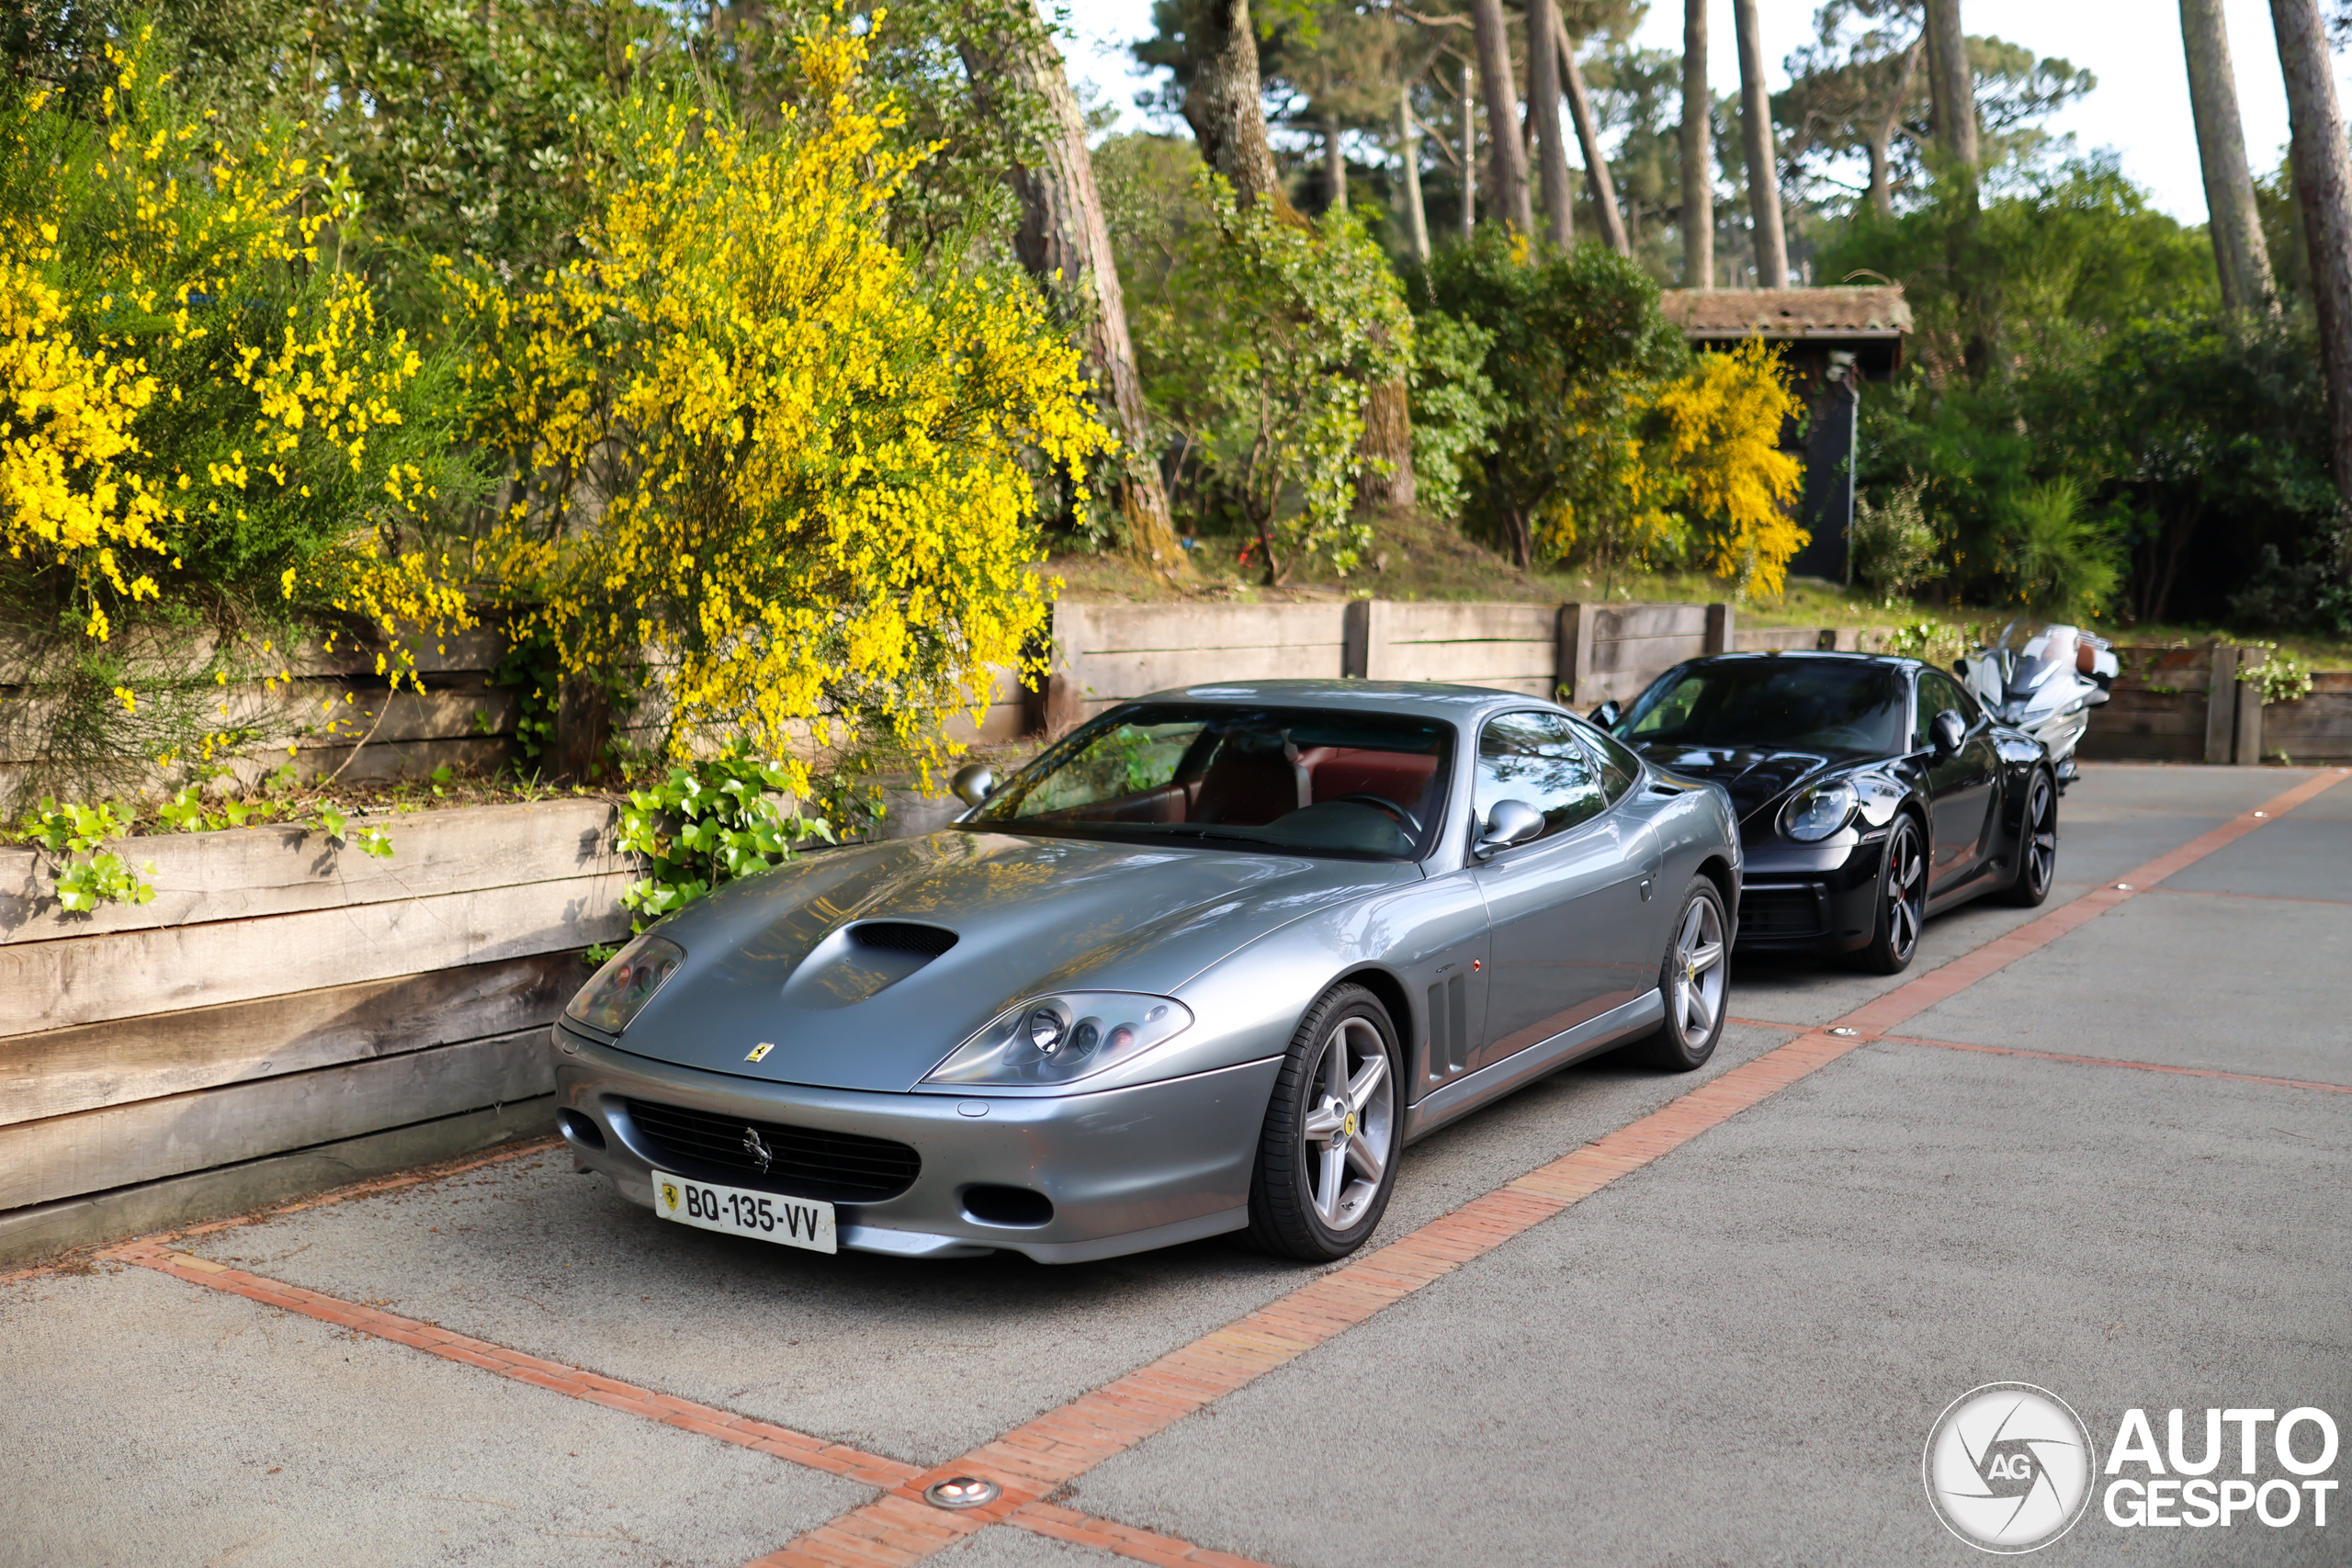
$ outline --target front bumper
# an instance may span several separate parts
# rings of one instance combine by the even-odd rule
[[[579,1162],[609,1177],[624,1198],[650,1208],[654,1168],[788,1195],[821,1197],[735,1170],[700,1172],[658,1152],[627,1109],[630,1099],[717,1115],[893,1140],[914,1147],[922,1169],[905,1190],[885,1200],[834,1204],[842,1247],[906,1257],[950,1258],[1011,1249],[1040,1262],[1076,1262],[1146,1250],[1242,1228],[1261,1127],[1281,1063],[1279,1058],[1125,1089],[1048,1098],[871,1093],[780,1084],[672,1066],[583,1038],[558,1024],[552,1032],[560,1123]],[[966,1194],[982,1186],[1027,1189],[1051,1201],[1051,1217],[1037,1224],[990,1224],[967,1212]]]
[[[1877,894],[1885,830],[1863,834],[1841,833],[1825,845],[1797,845],[1783,840],[1748,846],[1743,874],[1736,945],[1749,950],[1843,953],[1861,948],[1871,939],[1878,913]]]

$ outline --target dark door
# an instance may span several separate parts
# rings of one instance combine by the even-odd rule
[[[1913,746],[1923,751],[1932,819],[1931,894],[1956,884],[1982,870],[1984,836],[1997,777],[1999,755],[1991,735],[1989,719],[1954,680],[1939,671],[1928,670],[1920,672],[1915,694]],[[1931,719],[1944,710],[1960,714],[1966,732],[1962,746],[1951,756],[1934,755]]]
[[[1498,801],[1518,798],[1544,815],[1546,829],[1538,840],[1502,851],[1473,872],[1487,900],[1491,965],[1484,1040],[1469,1066],[1487,1066],[1620,1005],[1655,985],[1662,944],[1655,886],[1656,840],[1647,824],[1611,806],[1630,780],[1620,769],[1603,770],[1567,720],[1557,715],[1535,712],[1498,716],[1482,732],[1472,805],[1480,824]]]

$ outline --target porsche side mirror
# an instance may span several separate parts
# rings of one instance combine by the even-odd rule
[[[1966,728],[1962,716],[1955,710],[1947,709],[1937,714],[1931,722],[1930,730],[1934,749],[1938,757],[1950,757],[1960,750],[1965,739]]]
[[[977,807],[984,803],[997,789],[998,782],[991,769],[984,763],[975,762],[965,766],[954,775],[951,785],[953,793],[970,806]]]
[[[1603,729],[1612,728],[1622,716],[1622,710],[1618,701],[1611,699],[1603,702],[1592,711],[1589,716],[1591,722]]]
[[[1483,862],[1504,849],[1533,840],[1541,835],[1545,825],[1544,817],[1531,806],[1516,798],[1498,801],[1490,810],[1479,840],[1473,849],[1473,857]]]

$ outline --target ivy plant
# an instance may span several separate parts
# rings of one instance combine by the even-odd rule
[[[153,884],[143,879],[155,874],[153,861],[136,870],[107,843],[129,830],[130,820],[110,803],[95,806],[60,803],[45,796],[17,835],[47,852],[61,907],[65,912],[90,913],[101,903],[145,904],[156,896]]]
[[[831,823],[786,807],[790,780],[783,766],[753,757],[740,741],[717,756],[674,768],[662,784],[628,793],[617,824],[616,848],[639,857],[646,874],[623,892],[622,904],[632,913],[632,931],[639,931],[726,883],[781,865],[807,840],[835,841]]]

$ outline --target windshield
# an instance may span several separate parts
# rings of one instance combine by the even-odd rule
[[[1671,672],[1647,690],[1612,732],[1628,741],[1717,748],[1792,748],[1882,753],[1900,751],[1907,716],[1901,670],[1890,666],[1838,660],[1758,660],[1699,664]]]
[[[1379,715],[1180,704],[1142,704],[1114,709],[1052,747],[963,821],[969,828],[1158,842],[1190,842],[1360,858],[1414,859],[1425,852],[1443,808],[1452,727],[1440,723]]]
[[[2030,694],[2062,670],[2072,671],[2077,668],[2082,645],[2075,626],[2053,625],[2039,628],[2020,638],[2012,638],[2019,625],[2015,623],[2004,634],[2002,647],[2015,649],[2007,680],[2007,694],[2014,699]]]

